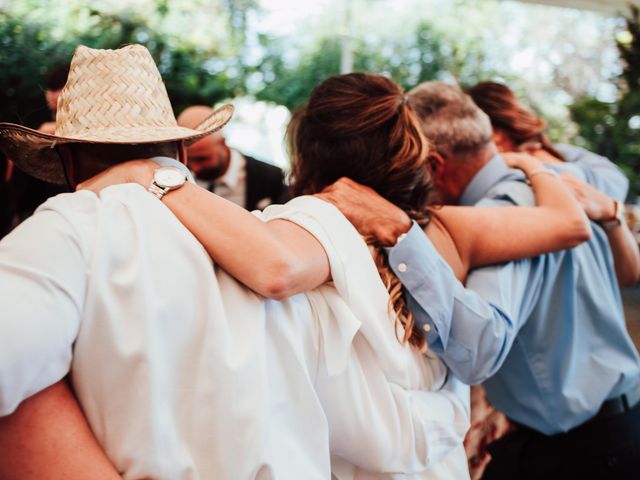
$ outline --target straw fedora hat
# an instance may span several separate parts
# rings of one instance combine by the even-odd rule
[[[214,111],[211,116],[193,129],[181,127],[177,125],[165,87],[155,63],[148,50],[140,45],[131,45],[115,50],[98,50],[79,45],[74,52],[67,82],[58,99],[55,134],[51,135],[11,123],[0,123],[0,148],[20,169],[37,178],[51,183],[66,184],[62,163],[54,147],[59,144],[74,143],[124,144],[144,144],[177,141],[184,141],[189,144],[220,129],[227,124],[233,113],[233,106],[226,105]]]

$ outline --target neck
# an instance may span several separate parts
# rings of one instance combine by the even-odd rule
[[[494,142],[491,142],[481,148],[470,152],[466,152],[462,155],[456,156],[455,162],[459,165],[454,174],[457,193],[456,198],[456,203],[459,201],[460,197],[470,183],[477,174],[494,156],[498,154],[498,150]]]

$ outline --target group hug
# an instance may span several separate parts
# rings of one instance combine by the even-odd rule
[[[628,181],[610,160],[574,146],[552,144],[544,133],[545,125],[504,85],[485,81],[466,91],[440,81],[425,82],[405,93],[393,80],[371,72],[336,75],[318,84],[303,107],[294,112],[286,134],[291,164],[290,201],[251,212],[197,185],[185,164],[189,145],[222,129],[232,117],[234,107],[225,104],[194,128],[179,127],[157,67],[144,46],[131,45],[115,50],[76,49],[66,85],[60,94],[54,134],[0,122],[0,149],[24,172],[46,182],[69,185],[72,192],[54,196],[0,242],[0,479],[275,479],[415,479],[462,480],[481,475],[485,479],[634,479],[640,471],[640,357],[626,329],[619,288],[640,280],[640,250],[623,217]],[[508,419],[506,431],[484,440],[482,472],[470,473],[464,441],[473,423],[469,386],[481,384],[489,402]]]

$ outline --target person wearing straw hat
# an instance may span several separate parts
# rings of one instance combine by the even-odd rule
[[[340,478],[351,478],[358,467],[379,472],[429,471],[431,479],[466,478],[462,439],[468,427],[468,390],[450,377],[441,361],[402,347],[390,317],[388,295],[365,243],[341,214],[323,201],[309,197],[289,206],[274,207],[259,217],[186,181],[188,174],[175,158],[184,159],[184,145],[224,127],[233,110],[225,105],[193,130],[176,126],[162,81],[146,48],[134,45],[117,50],[76,49],[68,81],[60,97],[55,134],[46,134],[11,124],[0,124],[0,148],[16,160],[16,166],[46,181],[80,186],[91,175],[103,176],[127,159],[153,157],[151,180],[144,185],[127,182],[94,192],[85,189],[52,198],[0,243],[0,418],[0,478],[146,478],[228,478],[329,479],[336,461],[341,466]],[[294,253],[292,266],[276,262],[255,276],[265,282],[252,291],[213,264],[206,250],[167,207],[181,190],[207,196],[224,216],[218,233],[231,257],[251,243],[270,241],[274,229],[286,235],[285,252]],[[312,278],[292,278],[311,261],[305,253],[310,243],[322,259]],[[82,412],[78,410],[62,379],[68,374]],[[250,224],[252,237],[235,235],[240,224]],[[289,221],[303,213],[310,225],[304,228]],[[319,289],[281,301],[293,293],[308,290],[314,281]],[[216,261],[233,275],[230,263],[218,254]],[[129,164],[148,172],[147,160]]]

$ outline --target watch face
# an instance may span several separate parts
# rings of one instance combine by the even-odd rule
[[[173,167],[161,167],[156,170],[154,174],[154,180],[160,187],[167,188],[175,188],[181,185],[185,182],[186,178],[185,173],[178,169]]]

